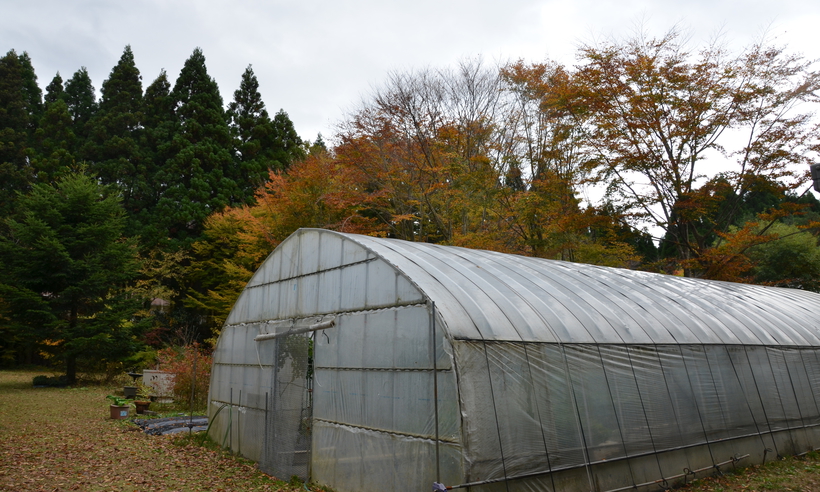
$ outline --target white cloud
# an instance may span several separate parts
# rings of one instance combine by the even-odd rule
[[[820,6],[814,2],[791,0],[773,2],[629,0],[619,2],[512,0],[503,3],[484,0],[420,0],[414,1],[354,0],[343,2],[324,0],[283,1],[139,0],[129,2],[42,0],[0,0],[0,50],[29,51],[43,88],[58,70],[66,78],[83,65],[87,67],[97,89],[116,63],[126,43],[131,45],[146,86],[165,68],[173,81],[195,46],[203,49],[211,75],[216,79],[226,100],[231,98],[245,67],[252,63],[260,83],[260,90],[270,112],[286,109],[302,137],[313,139],[319,131],[328,136],[335,122],[390,71],[455,64],[460,58],[481,54],[488,60],[524,58],[535,62],[549,57],[571,65],[577,45],[612,36],[629,36],[642,21],[650,33],[661,34],[676,23],[691,30],[693,44],[703,43],[722,29],[738,45],[748,44],[768,28],[770,37],[812,57],[820,57],[814,33],[820,19]]]

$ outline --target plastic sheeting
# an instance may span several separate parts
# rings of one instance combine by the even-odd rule
[[[772,454],[792,454],[820,444],[809,430],[820,424],[820,392],[818,348],[709,345],[610,346],[606,345],[565,345],[480,341],[454,344],[461,375],[459,383],[465,417],[463,442],[469,480],[507,479],[624,460],[619,480],[623,486],[641,482],[631,475],[629,458],[658,455],[654,478],[660,478],[709,464],[712,445],[738,440],[732,445],[738,454],[772,449]],[[669,451],[700,447],[707,457],[671,469],[660,456]],[[772,437],[780,431],[794,431],[784,439]]]
[[[437,306],[447,326],[448,335],[456,339],[572,343],[648,344],[701,344],[820,345],[820,295],[811,292],[679,277],[445,246],[351,235],[343,236],[355,240],[408,276]]]

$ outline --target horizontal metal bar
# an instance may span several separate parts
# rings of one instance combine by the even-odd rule
[[[314,370],[343,371],[355,372],[359,371],[402,372],[433,372],[434,368],[421,368],[385,367],[381,368],[375,367],[343,367],[321,366],[314,366]],[[453,368],[436,368],[435,370],[440,373],[452,372]]]
[[[335,324],[335,320],[331,320],[313,324],[306,327],[293,329],[280,333],[257,335],[253,340],[257,342],[274,339],[290,335],[300,334],[325,329],[332,328]]]
[[[273,367],[273,364],[264,364],[254,363],[252,364],[238,363],[216,362],[213,363],[214,366],[226,366],[249,367]]]
[[[615,489],[611,489],[605,492],[620,492],[625,490],[636,489],[641,487],[659,484],[667,484],[669,480],[674,480],[690,475],[694,475],[700,472],[721,467],[722,466],[731,463],[733,464],[750,456],[749,453],[720,463],[705,467],[692,471],[686,472],[676,475],[671,476],[648,482],[641,483]]]
[[[427,307],[426,301],[422,300],[420,301],[414,301],[402,302],[388,305],[376,306],[364,309],[342,310],[314,313],[309,316],[299,318],[273,319],[263,319],[227,324],[223,325],[223,329],[233,327],[238,327],[250,325],[260,325],[270,323],[284,323],[295,319],[318,318],[329,316],[352,315],[375,313],[383,311],[396,310],[411,307]]]

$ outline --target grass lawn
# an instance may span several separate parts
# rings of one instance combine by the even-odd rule
[[[0,491],[204,491],[304,491],[303,486],[293,486],[257,471],[253,462],[231,456],[224,452],[197,445],[186,438],[145,435],[127,420],[110,420],[109,403],[105,396],[119,389],[94,386],[75,388],[32,388],[32,379],[35,375],[48,373],[25,371],[0,371]]]

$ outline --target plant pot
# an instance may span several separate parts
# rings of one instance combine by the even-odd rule
[[[125,386],[124,389],[124,397],[127,399],[132,399],[136,398],[137,391],[137,387],[133,386]]]
[[[111,419],[115,419],[117,420],[122,419],[126,419],[129,415],[129,411],[130,407],[126,405],[127,406],[110,405],[110,413]]]
[[[151,403],[150,401],[135,401],[134,404],[136,408],[136,413],[139,414],[144,414],[144,413],[149,407]]]

